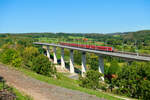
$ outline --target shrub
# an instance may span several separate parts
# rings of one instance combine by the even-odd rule
[[[38,73],[39,74],[45,75],[48,76],[52,76],[56,73],[56,69],[52,63],[51,63],[47,57],[41,54],[41,55],[38,56],[33,59],[33,63],[32,70]]]
[[[10,64],[13,59],[13,57],[16,52],[14,49],[7,49],[2,51],[4,52],[1,54],[1,61],[6,64]]]
[[[141,87],[141,97],[140,98],[144,100],[146,100],[150,99],[150,81],[146,80],[144,80],[143,82],[142,80]]]
[[[139,63],[141,64],[134,63],[133,62],[131,66],[124,66],[122,70],[118,75],[118,76],[114,81],[115,86],[117,86],[118,87],[117,92],[120,94],[126,95],[132,97],[144,100],[148,100],[149,97],[150,99],[150,68],[149,63],[145,64]]]
[[[26,47],[23,53],[23,59],[25,66],[29,67],[30,69],[33,65],[33,59],[39,55],[40,54],[37,48],[33,47]]]
[[[17,67],[21,66],[22,62],[22,60],[19,53],[17,51],[13,49],[5,49],[1,55],[1,61],[5,64],[10,64],[16,67]]]
[[[80,82],[80,84],[79,85],[86,88],[95,89],[99,88],[99,83],[101,79],[102,74],[97,71],[91,70],[87,71],[87,72],[85,77],[81,77],[79,78]]]
[[[20,67],[22,64],[22,58],[20,57],[14,56],[12,62],[11,62],[14,67]]]

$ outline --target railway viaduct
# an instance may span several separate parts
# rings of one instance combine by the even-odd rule
[[[82,66],[81,75],[84,76],[84,74],[86,71],[86,52],[94,53],[98,55],[99,59],[99,64],[98,68],[100,73],[104,73],[104,62],[103,58],[104,60],[103,56],[108,56],[117,57],[129,60],[142,61],[150,61],[150,57],[137,55],[126,54],[122,53],[110,52],[101,51],[89,49],[74,47],[61,45],[59,44],[55,44],[45,43],[35,42],[32,44],[48,46],[47,47],[47,57],[50,58],[50,51],[49,47],[52,46],[53,48],[54,63],[57,64],[56,49],[56,47],[60,47],[61,49],[61,68],[65,68],[64,53],[64,48],[69,49],[70,49],[70,73],[74,73],[74,63],[73,54],[73,50],[78,50],[82,52]],[[101,79],[104,80],[104,78]]]

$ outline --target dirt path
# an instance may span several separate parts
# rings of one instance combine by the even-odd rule
[[[40,81],[27,76],[20,72],[9,68],[1,64],[0,65],[0,76],[4,77],[4,78],[8,83],[9,84],[13,86],[19,90],[27,94],[28,95],[32,96],[34,99],[35,100],[103,100],[105,99],[101,99],[93,95],[91,95],[77,91],[71,90],[64,88],[49,84]]]

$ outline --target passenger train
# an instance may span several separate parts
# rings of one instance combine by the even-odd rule
[[[114,48],[113,47],[103,46],[87,45],[85,44],[79,44],[71,43],[67,43],[61,42],[60,45],[62,45],[69,46],[82,48],[91,49],[103,51],[112,52],[114,51]]]

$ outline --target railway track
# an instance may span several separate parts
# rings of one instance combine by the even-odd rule
[[[49,47],[50,46],[56,47],[65,48],[73,50],[78,50],[79,51],[93,53],[97,54],[110,56],[113,57],[119,57],[120,58],[133,60],[138,61],[150,61],[150,55],[144,54],[140,54],[128,52],[122,52],[118,51],[118,53],[113,51],[115,51],[116,50],[110,51],[106,50],[108,49],[104,50],[99,50],[96,48],[89,48],[83,47],[69,46],[71,45],[67,46],[69,45],[56,44],[48,43],[34,42],[34,44],[41,45],[43,45],[44,47],[44,45]]]
[[[129,52],[118,51],[113,48],[114,47],[102,46],[88,45],[81,44],[67,43],[60,43],[60,45],[63,45],[68,46],[81,48],[94,50],[101,51],[111,52],[123,54],[135,55],[140,56],[150,57],[150,55],[146,54],[141,54],[137,53]]]
[[[129,52],[117,51],[112,51],[116,53],[127,54],[134,55],[143,56],[150,57],[150,55],[148,54],[138,54],[140,53],[136,54],[138,53]]]

